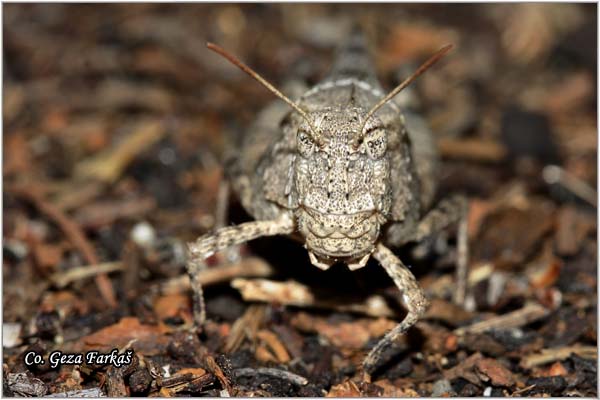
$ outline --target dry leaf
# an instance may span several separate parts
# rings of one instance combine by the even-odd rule
[[[143,325],[137,318],[131,317],[124,317],[117,323],[102,329],[90,335],[83,337],[79,343],[87,350],[109,351],[115,348],[120,348],[126,346],[131,340],[137,340],[133,345],[136,351],[148,355],[159,354],[164,351],[170,340],[166,334],[171,330],[163,324],[153,325]]]

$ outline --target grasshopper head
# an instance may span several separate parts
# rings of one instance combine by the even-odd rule
[[[296,137],[297,156],[294,173],[294,183],[298,198],[297,221],[299,230],[306,240],[306,247],[310,251],[313,264],[324,269],[340,259],[356,268],[364,266],[378,238],[381,226],[386,220],[390,205],[389,163],[386,156],[387,146],[386,132],[377,118],[371,118],[358,145],[356,139],[362,125],[362,118],[366,113],[360,108],[350,107],[338,109],[327,109],[309,113],[314,132],[309,132],[310,126],[300,122]],[[321,139],[319,144],[312,138],[316,135]]]

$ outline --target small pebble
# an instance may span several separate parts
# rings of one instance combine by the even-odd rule
[[[156,233],[153,227],[149,223],[144,221],[139,223],[134,226],[131,232],[131,239],[137,244],[142,247],[149,247],[153,244],[156,239]]]
[[[21,332],[21,323],[3,323],[2,334],[2,339],[3,347],[7,348],[11,348],[21,344],[20,334]]]
[[[456,394],[453,389],[449,380],[445,379],[441,379],[441,380],[436,381],[433,386],[431,397],[442,397],[445,395],[454,395]]]

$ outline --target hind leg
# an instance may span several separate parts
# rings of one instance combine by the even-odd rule
[[[457,245],[456,290],[454,293],[453,301],[459,305],[463,305],[465,300],[467,275],[468,269],[468,242],[467,229],[468,203],[465,197],[457,195],[449,197],[443,200],[419,222],[414,240],[418,242],[450,225],[458,222]]]
[[[363,362],[363,380],[370,383],[371,375],[381,360],[383,351],[387,348],[416,323],[426,310],[429,303],[414,276],[402,262],[399,258],[392,253],[388,248],[381,244],[378,244],[373,255],[380,263],[402,293],[402,298],[408,310],[408,313],[403,321],[385,335],[369,353]]]
[[[397,223],[390,226],[385,237],[385,244],[392,247],[399,247],[411,242],[421,242],[429,236],[444,229],[453,224],[458,223],[457,241],[456,284],[457,288],[453,296],[453,301],[460,306],[464,305],[468,267],[468,242],[467,229],[468,203],[466,198],[459,195],[447,197],[440,202],[414,226],[412,222]]]

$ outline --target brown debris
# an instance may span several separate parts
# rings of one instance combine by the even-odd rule
[[[109,225],[118,219],[131,218],[129,219],[141,218],[150,213],[156,208],[156,202],[153,198],[145,197],[132,199],[102,202],[97,201],[91,204],[81,206],[75,214],[74,219],[85,229],[97,229],[103,226]]]
[[[125,383],[122,373],[121,369],[110,365],[106,373],[107,397],[129,397],[129,391]]]
[[[380,337],[393,328],[398,323],[384,318],[372,319],[361,319],[351,322],[331,322],[322,317],[316,317],[304,312],[299,312],[292,318],[291,325],[304,332],[315,332],[325,337],[333,344],[338,347],[361,350],[370,339]]]
[[[63,249],[61,246],[53,245],[49,245],[41,243],[36,243],[33,247],[33,255],[35,259],[37,266],[43,271],[53,271],[61,260],[63,255]]]
[[[122,262],[118,261],[119,262],[110,262],[87,266],[76,267],[63,272],[56,272],[49,277],[49,278],[53,285],[59,288],[64,288],[72,282],[100,275],[122,270],[123,266]]]
[[[291,372],[274,368],[259,368],[255,369],[249,368],[241,368],[235,370],[235,375],[239,377],[245,376],[248,377],[253,377],[257,375],[269,375],[279,379],[281,379],[289,381],[296,385],[301,386],[306,385],[309,381],[307,379]]]
[[[39,397],[43,396],[47,391],[45,384],[39,379],[31,376],[31,374],[26,372],[19,373],[9,373],[6,378],[6,387],[13,393],[21,396],[28,397],[32,396]]]
[[[394,382],[390,382],[388,379],[378,380],[372,384],[382,388],[383,390],[380,395],[381,397],[388,398],[418,397],[420,397],[418,392],[404,384]]]
[[[141,324],[137,318],[129,317],[124,317],[119,322],[80,339],[80,344],[83,349],[109,351],[116,347],[125,347],[131,340],[136,340],[134,346],[135,350],[148,355],[159,353],[168,344],[169,340],[166,334],[171,330],[162,324],[156,325],[147,325]]]
[[[558,216],[556,236],[556,249],[559,255],[571,256],[576,254],[580,249],[584,239],[595,226],[594,222],[590,217],[585,215],[572,206],[564,206],[559,211]]]
[[[443,372],[444,377],[450,381],[457,378],[462,378],[474,384],[475,385],[479,385],[481,382],[480,376],[474,371],[474,368],[479,361],[483,359],[482,353],[475,353],[451,369],[445,370]]]
[[[208,371],[212,373],[218,379],[222,386],[227,392],[230,396],[234,394],[233,389],[231,385],[231,377],[227,376],[219,364],[215,360],[211,355],[205,355],[205,361]]]
[[[310,288],[295,281],[279,282],[263,279],[255,279],[251,280],[239,278],[232,281],[231,285],[240,291],[244,299],[248,301],[257,301],[277,303],[283,305],[289,305],[303,307],[314,307],[318,308],[331,309],[342,312],[354,312],[376,317],[390,317],[395,315],[381,296],[374,295],[369,297],[363,302],[354,302],[348,299],[321,298],[313,293]]]
[[[93,247],[87,239],[78,225],[61,211],[43,199],[41,195],[34,189],[30,187],[24,187],[8,186],[7,190],[12,193],[35,205],[40,211],[56,222],[75,247],[79,249],[89,264],[97,264],[99,260]],[[116,307],[117,302],[111,282],[105,274],[100,274],[95,277],[96,284],[105,302],[111,307]]]
[[[440,320],[454,326],[460,325],[472,319],[474,314],[455,304],[441,299],[432,299],[428,309],[423,318],[426,319]]]
[[[476,367],[479,372],[487,377],[491,381],[492,385],[499,386],[509,387],[515,385],[515,380],[512,373],[505,367],[501,363],[496,360],[488,358],[484,358],[477,361],[475,364]]]
[[[137,155],[142,154],[165,135],[166,131],[160,121],[147,121],[140,124],[133,129],[133,133],[127,136],[125,140],[112,148],[102,152],[93,158],[79,164],[75,170],[75,174],[78,179],[83,181],[91,179],[107,183],[112,183],[120,177],[123,171],[134,159]]]
[[[285,347],[279,339],[276,334],[268,330],[261,330],[257,332],[256,336],[259,340],[263,341],[266,345],[272,352],[275,356],[276,361],[280,363],[288,363],[291,359]]]
[[[350,380],[347,380],[335,386],[333,386],[327,394],[326,397],[337,397],[341,398],[356,397],[362,397],[362,393],[354,382]]]
[[[561,362],[557,361],[558,362],[554,362],[551,366],[544,370],[540,373],[540,376],[564,376],[568,375],[568,371],[567,370]]]
[[[498,316],[479,322],[474,323],[468,326],[459,328],[453,332],[458,335],[463,335],[467,333],[480,333],[495,329],[505,329],[523,326],[546,316],[549,314],[550,310],[538,304],[532,303],[518,310],[502,315]]]
[[[258,331],[264,320],[266,309],[264,305],[250,305],[244,313],[232,326],[224,350],[227,353],[234,351],[239,347],[245,338],[252,340],[255,338]]]
[[[189,296],[181,294],[170,295],[162,296],[156,299],[154,303],[154,310],[157,316],[162,320],[175,317],[182,317],[183,320],[191,323],[191,305]]]
[[[157,378],[157,384],[160,388],[159,394],[163,397],[175,397],[178,392],[184,391],[193,388],[194,392],[211,383],[215,380],[214,376],[201,368],[184,368],[167,378]]]
[[[530,368],[559,360],[563,360],[567,358],[572,354],[575,354],[581,357],[596,359],[597,357],[597,348],[594,346],[582,346],[578,345],[576,346],[571,346],[547,349],[543,349],[540,353],[525,355],[522,359],[520,365],[524,368]]]
[[[262,259],[255,257],[246,257],[239,261],[234,263],[225,264],[205,269],[199,273],[198,278],[203,287],[229,281],[239,277],[259,277],[268,276],[273,273],[273,268]],[[183,275],[161,283],[160,288],[160,292],[164,294],[169,294],[178,293],[190,289],[189,276]]]
[[[3,151],[4,210],[3,227],[3,394],[10,396],[289,397],[353,396],[370,397],[518,396],[597,397],[597,102],[594,84],[596,69],[596,7],[592,4],[540,4],[419,5],[353,4],[338,8],[326,5],[154,4],[141,5],[8,4],[3,8],[5,48]],[[465,307],[455,305],[456,230],[452,226],[420,242],[392,249],[415,275],[431,303],[425,315],[384,354],[385,361],[372,374],[373,383],[362,382],[364,355],[405,316],[396,287],[374,259],[358,272],[337,264],[325,272],[312,267],[300,242],[275,237],[257,240],[211,257],[198,277],[204,286],[209,321],[192,331],[190,284],[185,269],[185,243],[220,227],[249,220],[236,192],[223,189],[231,173],[229,161],[260,146],[237,147],[257,113],[274,99],[268,92],[204,50],[207,37],[231,51],[295,99],[305,86],[325,77],[335,56],[334,48],[350,33],[354,23],[364,29],[384,92],[406,78],[426,58],[449,43],[455,47],[446,59],[393,99],[409,122],[421,119],[431,127],[440,155],[437,196],[461,192],[469,198],[468,232],[470,251]],[[119,368],[103,365],[24,366],[22,357],[29,351],[78,353],[93,349],[108,353],[113,349],[134,351],[133,363]],[[149,235],[134,235],[138,227],[152,227]]]
[[[509,268],[522,263],[532,254],[540,240],[553,226],[553,208],[547,203],[542,203],[525,210],[510,208],[502,209],[488,216],[483,223],[482,231],[477,244],[473,251],[473,259],[481,261],[489,261],[502,268]]]

